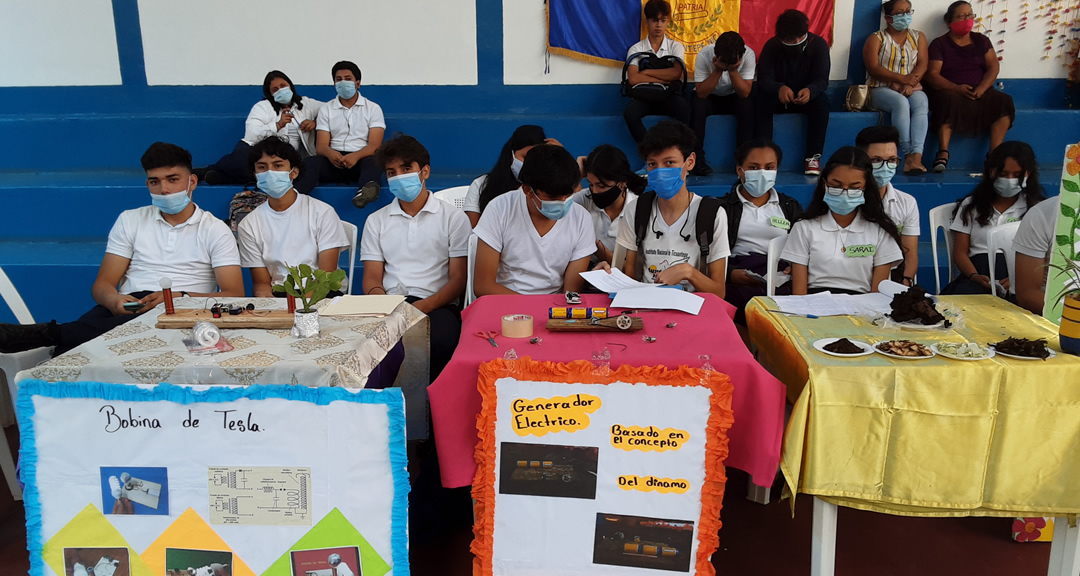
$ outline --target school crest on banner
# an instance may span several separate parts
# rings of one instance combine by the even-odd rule
[[[685,49],[685,58],[688,71],[692,77],[697,54],[705,47],[714,44],[719,35],[726,31],[738,31],[740,19],[740,0],[693,0],[683,1],[677,0],[672,3],[672,16],[667,32],[667,36],[682,43]]]

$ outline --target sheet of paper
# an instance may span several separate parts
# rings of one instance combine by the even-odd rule
[[[879,283],[878,288],[878,292],[891,298],[900,293],[907,291],[908,287],[887,279]]]
[[[405,300],[405,296],[397,295],[343,295],[335,298],[327,305],[320,310],[320,314],[324,316],[362,316],[375,317],[388,315]]]
[[[609,293],[614,293],[626,289],[649,287],[651,285],[634,280],[616,268],[613,268],[610,274],[603,270],[597,270],[580,273],[581,277],[601,291]]]
[[[209,467],[208,472],[208,485],[210,520],[212,524],[291,526],[311,526],[311,470],[305,467]]]
[[[675,289],[656,286],[649,287],[625,289],[618,292],[612,303],[612,308],[651,309],[664,309],[679,310],[694,315],[698,315],[705,299],[695,294]]]
[[[796,296],[777,296],[773,298],[779,310],[793,314],[823,316],[848,315],[851,313],[851,308],[845,304],[834,295],[829,292],[820,292],[822,293]]]

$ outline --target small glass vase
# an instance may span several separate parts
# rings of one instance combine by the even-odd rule
[[[294,337],[307,338],[318,336],[320,332],[319,314],[318,310],[313,310],[309,312],[305,312],[301,310],[294,311],[294,325],[292,329],[292,334]]]

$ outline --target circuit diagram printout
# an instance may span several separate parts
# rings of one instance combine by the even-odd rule
[[[208,472],[208,486],[210,523],[215,524],[280,526],[311,526],[311,468],[301,467],[209,467]]]

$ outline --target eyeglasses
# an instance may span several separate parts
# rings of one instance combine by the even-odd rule
[[[863,196],[865,190],[859,189],[849,189],[837,187],[826,186],[825,189],[826,194],[833,196],[841,196],[845,195],[850,198],[854,199]]]
[[[897,16],[910,16],[914,14],[916,10],[912,9],[908,9],[910,10],[902,12],[897,12],[889,15],[894,17]]]
[[[887,166],[891,169],[896,169],[899,164],[899,159],[891,158],[892,159],[874,160],[872,162],[872,167],[875,169],[880,169]]]
[[[954,15],[953,19],[954,21],[967,20],[973,20],[976,18],[975,14],[971,13],[970,14]]]

